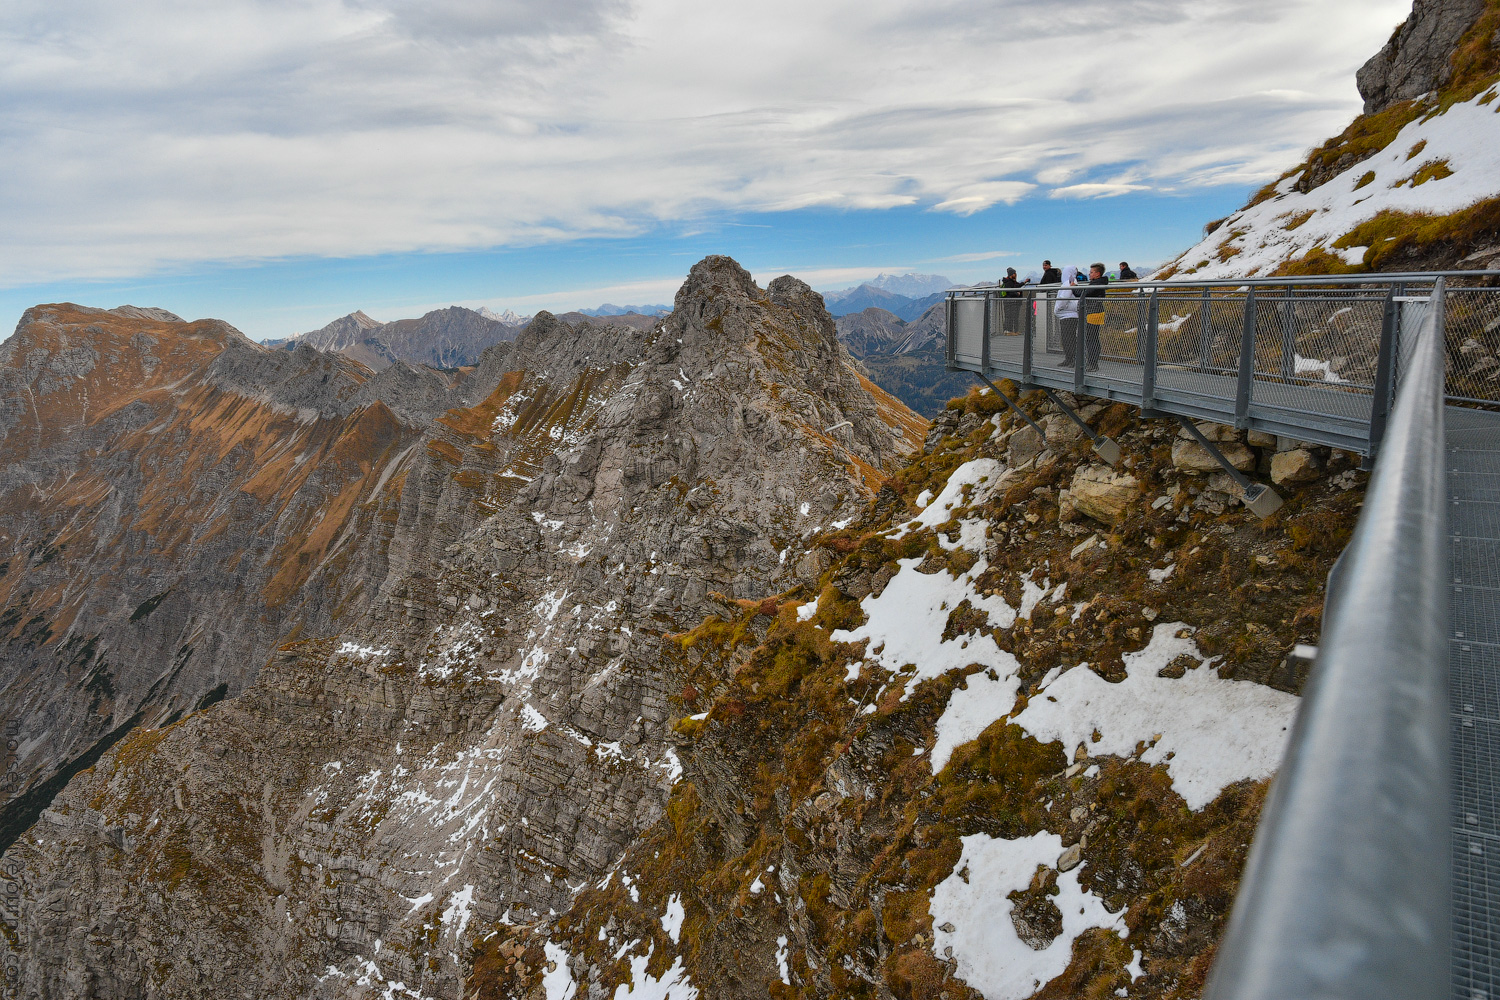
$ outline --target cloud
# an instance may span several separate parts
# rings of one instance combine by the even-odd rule
[[[914,205],[960,215],[1043,194],[1098,196],[1111,183],[1155,190],[1256,182],[1279,172],[1304,148],[1341,128],[1358,105],[1351,77],[1406,11],[1406,0],[1119,0],[1085,3],[1108,17],[1059,18],[1033,0],[886,0],[708,5],[680,0],[501,0],[483,5],[454,0],[221,0],[215,3],[9,0],[0,10],[0,269],[6,283],[132,275],[189,262],[514,246],[641,233],[668,222],[689,228],[717,217],[810,207],[883,208]]]
[[[1150,189],[1148,185],[1139,184],[1103,182],[1099,183],[1083,183],[1057,188],[1048,193],[1050,198],[1075,198],[1090,199],[1120,196],[1128,193]]]

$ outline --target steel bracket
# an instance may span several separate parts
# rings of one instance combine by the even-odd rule
[[[1253,482],[1231,464],[1215,444],[1206,438],[1191,419],[1179,415],[1178,420],[1194,440],[1207,451],[1243,491],[1243,502],[1254,514],[1263,519],[1269,516],[1282,506],[1283,499],[1268,486]]]

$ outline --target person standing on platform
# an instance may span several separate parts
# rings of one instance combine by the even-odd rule
[[[1095,263],[1090,266],[1088,285],[1092,286],[1083,292],[1083,316],[1086,326],[1086,371],[1098,371],[1101,351],[1101,335],[1106,316],[1104,299],[1109,281],[1103,263]]]
[[[1018,281],[1015,267],[1007,268],[1006,275],[1000,283],[1003,290],[998,294],[1005,300],[1003,304],[1003,333],[1008,334],[1017,334],[1021,333],[1022,298],[1019,292],[1009,290],[1018,289],[1031,282],[1029,278],[1024,281]]]
[[[1079,301],[1072,289],[1077,280],[1077,269],[1071,266],[1059,275],[1064,287],[1056,293],[1056,301],[1054,305],[1054,314],[1059,324],[1064,357],[1057,367],[1073,367],[1079,320]]]
[[[1042,275],[1038,283],[1041,285],[1053,285],[1063,283],[1063,275],[1061,271],[1053,266],[1051,260],[1044,260],[1042,263]]]
[[[1135,281],[1139,280],[1138,274],[1131,268],[1127,261],[1120,262],[1119,276],[1119,280],[1123,282],[1128,281]]]

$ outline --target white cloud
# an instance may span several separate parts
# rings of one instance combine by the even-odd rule
[[[1056,188],[1049,193],[1050,198],[1083,198],[1087,199],[1112,197],[1149,189],[1149,185],[1112,182],[1101,182],[1099,183],[1083,183]]]
[[[224,0],[214,3],[10,0],[0,11],[0,272],[8,283],[129,275],[178,262],[519,245],[643,231],[664,220],[690,221],[720,212],[917,205],[965,215],[1060,185],[1077,192],[1117,182],[1147,188],[1252,183],[1280,171],[1296,151],[1341,128],[1357,105],[1352,74],[1408,9],[1405,0],[1092,0],[1067,19],[1030,0],[832,0],[814,7],[785,0],[718,6],[678,0],[511,0],[481,5],[453,0]]]

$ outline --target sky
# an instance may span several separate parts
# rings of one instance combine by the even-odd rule
[[[218,316],[260,340],[315,328],[358,307],[384,321],[455,303],[528,313],[603,304],[668,303],[692,263],[710,252],[733,255],[761,281],[789,272],[824,290],[854,285],[881,272],[939,273],[961,282],[993,280],[1007,265],[1030,271],[1039,260],[1159,263],[1196,242],[1204,222],[1224,216],[1359,112],[1354,74],[1410,9],[1408,0],[1118,0],[1061,4],[1024,0],[763,0],[721,5],[675,0],[131,0],[5,0],[0,16],[0,323],[10,330],[28,305],[49,301],[162,306],[188,318]]]

